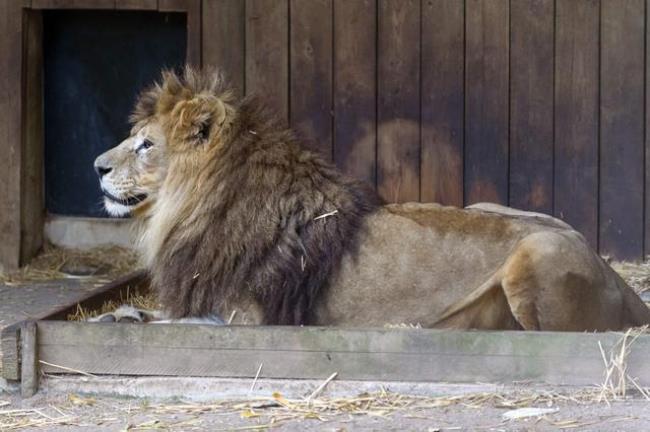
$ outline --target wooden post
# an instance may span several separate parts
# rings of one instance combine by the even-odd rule
[[[10,380],[17,380],[20,378],[19,357],[20,329],[20,323],[3,328],[0,335],[0,377]]]
[[[21,222],[21,174],[22,140],[21,126],[22,98],[21,84],[22,80],[22,54],[23,8],[22,3],[17,1],[2,1],[0,5],[0,270],[17,268],[20,264]]]
[[[32,396],[37,392],[39,379],[38,372],[37,333],[37,327],[35,321],[26,321],[21,331],[21,394],[23,398],[28,398]]]

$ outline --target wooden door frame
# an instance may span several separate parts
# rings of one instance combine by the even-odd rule
[[[45,219],[43,157],[44,144],[43,131],[43,87],[42,10],[64,9],[147,10],[163,12],[178,12],[187,14],[187,41],[186,62],[201,67],[201,0],[7,0],[0,3],[0,91],[0,271],[14,269],[26,263],[43,246],[43,228]]]

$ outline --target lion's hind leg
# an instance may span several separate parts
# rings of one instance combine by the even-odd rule
[[[607,278],[599,258],[588,246],[582,237],[575,231],[547,231],[534,233],[521,240],[500,271],[501,275],[501,285],[513,315],[525,330],[574,331],[617,330],[622,327],[623,300],[620,289]]]

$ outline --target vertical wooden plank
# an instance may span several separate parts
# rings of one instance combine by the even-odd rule
[[[41,248],[43,244],[43,234],[45,214],[44,201],[44,174],[43,170],[44,156],[43,119],[43,57],[42,42],[43,32],[42,11],[25,11],[24,37],[25,55],[24,67],[23,136],[24,140],[22,164],[21,209],[21,224],[22,228],[21,249],[21,261],[26,262],[34,256]]]
[[[508,91],[509,77],[509,2],[505,0],[466,0],[466,64],[465,175],[465,204],[487,201],[508,204],[508,141],[509,105]]]
[[[512,207],[552,214],[553,210],[553,102],[554,6],[553,0],[511,1],[510,117],[510,182],[509,203]]]
[[[17,268],[20,263],[21,197],[22,135],[21,131],[22,95],[21,88],[22,70],[22,5],[16,1],[1,1],[0,7],[0,156],[0,270]]]
[[[158,0],[158,9],[162,12],[182,12],[186,13],[187,25],[187,49],[186,62],[196,67],[201,67],[201,54],[202,50],[201,45],[202,40],[201,29],[201,0]]]
[[[289,123],[288,90],[289,79],[288,72],[288,0],[246,0],[246,93],[258,93],[285,122]]]
[[[645,47],[644,18],[645,7],[644,0],[601,0],[601,30],[600,125],[601,142],[600,153],[600,252],[621,259],[631,260],[643,258],[644,178],[644,54]]]
[[[0,377],[10,380],[18,380],[20,377],[20,366],[19,362],[20,350],[20,324],[13,324],[13,325],[0,329],[0,352],[1,356],[0,369]]]
[[[377,178],[378,192],[385,201],[392,202],[418,201],[420,197],[419,191],[420,179],[420,2],[416,0],[405,0],[396,2],[387,0],[379,0],[378,41],[378,123]]]
[[[555,215],[567,222],[582,233],[593,247],[597,247],[598,217],[598,81],[599,67],[598,59],[599,39],[599,4],[597,0],[582,1],[566,0],[556,0],[555,116],[555,169],[554,206]]]
[[[24,398],[32,397],[38,390],[39,378],[38,374],[37,331],[36,323],[33,321],[26,321],[21,330],[21,396]]]
[[[187,0],[187,63],[200,68],[202,64],[201,57],[202,50],[201,13],[201,0]]]
[[[245,90],[244,85],[245,22],[245,2],[240,0],[204,0],[202,7],[202,37],[203,63],[204,67],[212,67],[220,69],[235,89],[237,96],[242,96]]]
[[[334,137],[333,150],[335,164],[345,172],[374,186],[376,185],[376,47],[377,15],[376,0],[334,0]]]
[[[650,254],[650,85],[647,84],[650,82],[650,33],[648,30],[648,19],[650,19],[650,0],[646,0],[646,8],[645,13],[646,27],[645,78],[646,82],[645,91],[645,165],[645,185],[644,196],[645,200],[644,223],[644,259],[647,259]]]
[[[431,0],[422,3],[422,78],[421,181],[421,200],[427,202],[439,202],[446,205],[463,206],[463,200],[464,78],[464,5],[462,1],[452,0]]]
[[[332,30],[332,0],[290,0],[290,97],[290,112],[291,126],[297,129],[312,144],[314,149],[325,155],[328,159],[332,158]]]

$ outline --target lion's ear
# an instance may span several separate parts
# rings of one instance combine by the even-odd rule
[[[170,116],[171,128],[171,132],[174,140],[195,144],[200,144],[208,142],[212,132],[217,133],[223,126],[227,119],[229,110],[228,105],[218,98],[213,96],[200,95],[188,100],[184,100],[177,103]]]

